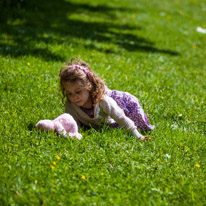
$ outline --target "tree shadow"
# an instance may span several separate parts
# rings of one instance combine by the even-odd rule
[[[42,1],[38,0],[32,0],[28,1],[24,0],[23,4],[4,6],[5,9],[0,13],[0,26],[3,34],[0,43],[0,55],[5,56],[9,55],[12,57],[17,57],[27,55],[33,56],[47,60],[56,60],[62,61],[66,59],[66,55],[53,52],[49,47],[50,44],[79,44],[80,38],[82,46],[102,52],[107,53],[116,53],[112,46],[109,48],[102,48],[93,42],[103,43],[117,47],[130,51],[137,51],[157,53],[162,53],[172,55],[178,55],[177,52],[169,50],[162,50],[155,47],[154,43],[149,41],[142,37],[132,34],[130,34],[136,30],[141,30],[142,28],[123,23],[116,23],[118,18],[116,12],[136,12],[138,11],[131,8],[111,7],[104,5],[91,5],[79,3],[74,3],[64,0],[46,0]],[[72,14],[77,14],[82,18],[74,18]],[[91,17],[87,20],[88,15]]]

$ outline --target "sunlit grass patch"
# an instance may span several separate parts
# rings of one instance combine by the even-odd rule
[[[206,8],[204,1],[183,0],[128,1],[68,1],[64,0],[52,1],[4,1],[0,5],[4,9],[1,13],[0,56],[1,65],[0,76],[0,149],[1,153],[0,168],[0,205],[7,205],[190,205],[204,205],[206,189],[205,166],[206,159],[205,96],[205,62],[206,50],[205,46],[206,38],[205,34],[197,31],[198,26],[205,28]],[[83,136],[83,140],[71,139],[66,139],[56,135],[52,132],[40,132],[35,129],[35,124],[41,119],[53,119],[64,112],[64,106],[59,90],[59,83],[58,74],[61,67],[72,57],[79,57],[88,62],[96,73],[105,80],[106,84],[109,88],[130,92],[138,97],[151,123],[155,125],[156,129],[150,133],[151,141],[141,142],[123,129],[112,130],[105,126],[99,130],[89,129],[80,131]]]

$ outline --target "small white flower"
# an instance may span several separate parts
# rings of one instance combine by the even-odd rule
[[[168,154],[166,154],[165,157],[169,159],[170,158],[172,157]]]
[[[198,27],[197,26],[196,31],[200,33],[206,34],[206,29],[201,28],[203,27]]]

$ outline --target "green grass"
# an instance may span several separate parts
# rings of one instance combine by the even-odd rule
[[[205,205],[206,197],[206,129],[205,114],[206,68],[205,64],[206,48],[206,34],[197,33],[196,28],[200,26],[206,29],[206,1],[184,0],[155,0],[151,1],[145,0],[112,0],[84,0],[20,1],[4,0],[0,5],[3,9],[0,13],[0,60],[1,64],[0,77],[0,155],[0,205],[186,205]],[[35,124],[42,119],[53,119],[64,112],[64,105],[60,99],[58,74],[60,69],[71,57],[78,57],[88,62],[93,70],[104,79],[109,88],[130,92],[138,97],[151,123],[157,126],[152,133],[150,142],[141,142],[124,130],[117,129],[112,130],[105,127],[97,131],[91,129],[87,131],[81,131],[83,136],[82,140],[60,138],[51,133],[38,132],[35,128]],[[53,161],[57,162],[52,170],[51,166]]]

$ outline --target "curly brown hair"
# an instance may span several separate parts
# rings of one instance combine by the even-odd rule
[[[60,80],[60,88],[62,92],[64,101],[65,96],[69,102],[69,99],[66,94],[65,88],[64,87],[65,83],[70,82],[77,82],[82,86],[86,88],[90,93],[94,105],[101,101],[102,100],[105,93],[105,85],[104,81],[97,76],[96,75],[90,68],[88,64],[80,59],[76,58],[72,58],[68,63],[68,65],[62,67],[59,74]],[[83,67],[85,68],[87,72],[84,71],[73,65],[78,65]]]

